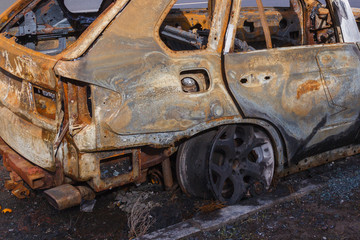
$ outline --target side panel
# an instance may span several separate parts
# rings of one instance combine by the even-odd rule
[[[132,0],[98,40],[86,55],[74,61],[59,61],[55,68],[58,74],[65,77],[96,85],[93,89],[95,127],[88,127],[78,134],[74,139],[87,139],[96,137],[96,145],[97,149],[128,147],[132,145],[144,145],[161,140],[164,143],[173,142],[177,132],[184,131],[204,123],[221,119],[234,117],[239,114],[232,99],[229,95],[223,81],[221,61],[221,53],[216,51],[219,44],[209,44],[208,49],[199,51],[179,52],[173,52],[165,46],[158,34],[160,25],[166,16],[167,11],[175,1],[166,0],[158,1],[155,5],[152,1]],[[209,77],[209,88],[203,92],[187,93],[182,90],[181,80],[183,72],[198,70],[206,72]],[[84,145],[82,141],[77,144],[85,147],[80,150],[92,150],[95,144]],[[147,134],[169,133],[170,137],[163,137],[159,134],[150,138]],[[206,125],[201,127],[200,131],[206,129]],[[218,42],[223,38],[215,37]],[[220,4],[225,5],[229,8],[225,1]],[[224,22],[222,17],[218,24]],[[109,90],[113,90],[113,94],[109,94]],[[126,136],[134,136],[129,140]],[[194,130],[191,135],[198,133]]]
[[[358,139],[360,104],[359,97],[360,85],[358,81],[360,74],[359,49],[353,44],[338,45],[310,46],[257,51],[245,53],[229,54],[225,56],[225,64],[227,79],[231,90],[242,109],[246,117],[264,119],[274,124],[281,132],[285,139],[289,159],[296,162],[308,156],[337,147],[344,146]]]

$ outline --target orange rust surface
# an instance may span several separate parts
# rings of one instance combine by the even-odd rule
[[[54,90],[56,85],[57,79],[52,69],[53,69],[59,57],[57,58],[42,54],[31,50],[25,47],[15,43],[14,39],[6,39],[3,34],[0,37],[0,66],[5,70],[11,74],[19,78],[28,80],[29,81],[45,88]]]
[[[298,99],[303,95],[307,93],[312,91],[316,91],[320,89],[321,85],[322,84],[318,81],[314,80],[308,80],[308,81],[300,85],[297,90],[297,94],[296,98]]]
[[[266,17],[264,8],[262,2],[262,0],[256,0],[258,8],[260,14],[260,18],[261,22],[265,37],[266,43],[268,49],[272,48],[272,43],[271,36],[268,23],[267,22],[267,17]]]
[[[206,10],[198,10],[180,11],[180,10],[168,16],[164,24],[167,24],[172,26],[176,26],[176,25],[180,26],[184,30],[188,30],[198,24],[199,24],[205,29],[210,29],[211,24],[210,20],[210,16]]]

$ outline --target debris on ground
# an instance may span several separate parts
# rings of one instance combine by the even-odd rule
[[[196,210],[202,213],[209,213],[219,209],[226,207],[227,206],[218,201],[210,201],[200,204],[196,204]]]
[[[28,198],[30,194],[30,190],[25,186],[24,185],[23,181],[18,181],[8,180],[6,181],[5,182],[5,187],[6,189],[11,191],[11,193],[19,199],[21,199]]]
[[[129,235],[130,238],[139,237],[147,233],[148,231],[156,221],[156,220],[151,214],[151,210],[156,206],[152,202],[144,203],[144,200],[147,200],[139,196],[135,203],[132,206],[131,211],[128,215],[128,219]]]
[[[151,197],[156,197],[156,192],[149,190],[152,188],[144,189],[145,185],[142,190],[134,190],[124,191],[120,190],[116,195],[114,204],[118,207],[123,211],[127,213],[129,232],[129,238],[139,237],[147,233],[151,227],[155,224],[156,220],[155,216],[153,216],[151,212],[154,208],[158,207],[162,207],[161,203],[151,200]]]
[[[93,212],[94,206],[95,208],[96,200],[97,199],[92,199],[94,200],[83,200],[80,205],[80,211],[83,212],[89,213]]]
[[[12,209],[6,208],[2,210],[2,212],[3,214],[12,213]]]
[[[161,207],[161,205],[162,204],[147,200],[156,193],[152,192],[154,191],[145,192],[141,191],[131,191],[127,192],[123,191],[119,191],[115,198],[115,204],[123,211],[127,213],[131,213],[134,206],[135,205],[140,208],[148,208]]]
[[[2,211],[2,207],[0,204],[0,210],[3,214],[12,213],[12,209],[6,208],[5,207]]]

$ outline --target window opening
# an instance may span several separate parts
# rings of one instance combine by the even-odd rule
[[[194,1],[178,0],[174,5],[162,24],[160,31],[160,35],[163,42],[172,50],[176,51],[197,50],[206,49],[210,32],[211,20],[211,12],[212,6],[209,5],[209,1]]]
[[[274,0],[263,0],[265,15],[269,27],[272,45],[273,48],[318,44],[327,44],[336,42],[335,30],[331,16],[325,0],[315,1],[304,9],[299,0],[280,1]],[[252,1],[242,1],[242,6],[236,34],[235,45],[235,52],[239,52],[266,49],[266,41],[263,27],[261,23],[260,12],[256,4],[256,0]]]
[[[69,5],[68,0],[48,0],[44,1],[40,1],[36,4],[31,4],[26,8],[17,16],[8,25],[3,31],[7,36],[8,38],[15,37],[17,43],[42,53],[50,55],[55,55],[60,53],[67,47],[76,41],[81,34],[85,31],[102,12],[112,4],[116,0],[96,0],[97,7],[90,8],[86,6],[87,1],[77,1],[76,5]],[[75,6],[77,10],[75,12],[71,12]],[[68,10],[67,6],[68,6],[72,9]]]

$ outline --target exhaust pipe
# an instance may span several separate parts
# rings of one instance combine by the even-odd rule
[[[84,200],[91,200],[95,198],[95,194],[93,190],[88,187],[82,186],[78,186],[76,187],[69,184],[65,184],[60,186],[44,191],[46,197],[49,203],[54,207],[59,210],[62,210],[79,205],[80,205],[81,201]]]

